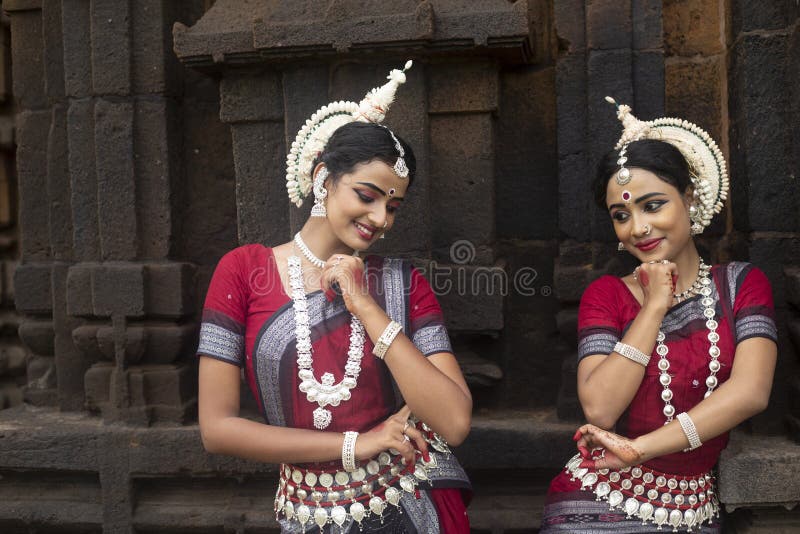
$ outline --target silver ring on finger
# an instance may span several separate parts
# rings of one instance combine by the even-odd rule
[[[406,430],[409,428],[410,424],[408,421],[406,421],[402,430],[402,431],[405,435]]]
[[[407,442],[410,442],[410,437],[408,435],[404,434],[403,435],[403,440]]]

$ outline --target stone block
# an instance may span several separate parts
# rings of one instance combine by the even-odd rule
[[[36,390],[40,391],[47,390],[55,390],[57,384],[54,360],[53,356],[35,356],[28,359],[27,366],[28,390]],[[46,398],[48,399],[48,405],[54,399],[50,397],[51,393],[48,393]]]
[[[570,54],[584,50],[586,46],[585,24],[586,25],[584,0],[562,0],[553,4],[553,11],[555,30],[560,43],[559,48],[564,51]]]
[[[632,41],[632,24],[630,3],[613,0],[586,0],[586,31],[588,47],[594,50],[624,49],[630,48]]]
[[[138,250],[135,178],[134,167],[134,147],[133,140],[134,106],[128,102],[114,102],[99,100],[95,106],[95,143],[97,182],[97,204],[102,260],[129,260],[135,258]]]
[[[588,241],[591,236],[590,215],[593,209],[594,202],[591,192],[591,188],[586,182],[586,178],[590,173],[585,153],[581,152],[560,158],[558,169],[559,182],[558,203],[558,211],[559,229],[568,238],[580,241]]]
[[[88,358],[73,342],[72,332],[79,325],[79,320],[71,316],[68,312],[67,298],[68,264],[61,262],[56,262],[53,268],[52,282],[53,290],[53,321],[55,333],[54,344],[54,351],[57,375],[59,408],[64,411],[78,411],[83,409],[84,400],[83,395],[84,391],[83,378],[85,371],[94,360]]]
[[[55,352],[55,338],[54,325],[52,321],[30,320],[26,320],[20,325],[18,333],[21,341],[25,344],[32,353],[38,356],[53,356]]]
[[[234,162],[236,171],[236,194],[238,237],[240,244],[251,243],[277,244],[285,242],[290,235],[286,214],[289,210],[286,193],[285,178],[285,162],[284,127],[282,123],[272,122],[234,124],[232,131]]]
[[[193,290],[194,272],[194,266],[187,263],[152,263],[145,266],[146,283],[146,300],[145,305],[148,316],[157,317],[173,318],[177,319],[194,312]]]
[[[586,130],[587,126],[586,105],[587,75],[586,54],[581,53],[564,56],[558,59],[556,66],[556,105],[558,121],[558,149],[559,157],[564,158],[585,151],[586,147]]]
[[[15,297],[14,282],[14,274],[18,266],[18,262],[11,260],[1,261],[2,265],[2,294],[1,296],[2,302],[12,307],[14,306]]]
[[[721,16],[723,12],[720,8],[720,0],[666,0],[664,4],[664,40],[667,56],[681,56],[688,57],[697,55],[708,56],[719,54],[725,52],[725,46]]]
[[[280,76],[277,72],[272,71],[255,75],[246,74],[230,76],[225,76],[220,83],[220,119],[225,123],[242,122],[273,121],[282,122],[284,117],[283,98],[283,89]],[[363,95],[350,100],[360,101]],[[322,104],[318,102],[316,109]],[[310,112],[306,118],[310,117]]]
[[[129,372],[129,379],[132,410],[144,412],[150,423],[159,422],[183,423],[196,412],[196,376],[188,366],[149,366],[131,368]]]
[[[453,63],[433,64],[426,69],[429,80],[429,91],[428,112],[433,113],[478,112],[487,112],[496,111],[498,104],[498,76],[497,67],[492,63],[471,62],[465,64]]]
[[[48,110],[31,112],[22,112],[17,115],[17,177],[18,181],[20,238],[22,246],[21,253],[23,260],[40,260],[50,256],[49,232],[49,207],[47,202],[42,202],[42,194],[47,191],[47,143],[51,120],[51,115]]]
[[[562,358],[560,384],[558,392],[556,406],[559,420],[566,421],[584,421],[585,419],[578,396],[577,387],[577,352],[573,350],[566,350],[566,346]]]
[[[481,332],[503,330],[503,300],[513,283],[502,265],[489,267],[460,264],[442,264],[432,262],[417,265],[428,280],[441,305],[447,326],[454,331],[477,331]]]
[[[750,508],[737,509],[726,517],[726,526],[737,534],[793,534],[800,531],[800,511],[795,508],[787,511],[788,504],[779,503],[774,506],[761,506]]]
[[[563,303],[578,303],[585,289],[588,285],[592,272],[590,266],[563,266],[557,265],[555,272],[555,281],[556,293],[559,299]]]
[[[745,0],[733,0],[730,4],[731,19],[734,36],[738,36],[741,32],[748,32],[762,30],[774,30],[786,28],[796,21],[800,13],[800,6],[790,0],[779,0],[763,3],[756,3]]]
[[[619,103],[634,102],[633,71],[633,55],[629,48],[614,50],[590,50],[587,62],[588,73],[587,80],[587,102],[588,124],[587,136],[591,169],[614,146],[619,138],[620,127],[616,115],[614,107],[604,100],[606,96],[612,96]],[[621,6],[625,3],[614,2],[614,4]]]
[[[46,314],[52,312],[51,272],[51,265],[40,263],[19,264],[14,274],[15,300],[16,307],[19,312],[35,314]]]
[[[157,96],[152,96],[148,99],[139,99],[135,105],[133,141],[136,148],[134,156],[136,197],[138,206],[137,216],[143,223],[140,227],[138,236],[139,252],[143,257],[155,259],[167,259],[173,244],[173,227],[174,223],[172,207],[178,203],[173,199],[172,184],[177,183],[180,164],[178,150],[181,145],[178,135],[178,120],[176,105],[173,100]]]
[[[105,263],[92,271],[92,297],[94,316],[107,317],[114,315],[120,315],[128,317],[143,317],[145,313],[144,303],[145,299],[144,266],[139,264],[111,263]]]
[[[145,327],[147,338],[147,345],[144,361],[149,364],[170,364],[193,355],[197,347],[197,338],[199,331],[199,325],[191,322],[178,325],[149,325]]]
[[[634,88],[634,96],[633,107],[636,111],[636,117],[652,118],[664,116],[665,88],[665,69],[663,52],[659,51],[635,51],[633,55],[632,72]]]
[[[131,94],[131,15],[129,3],[105,2],[92,2],[91,7],[91,44],[92,80],[93,94],[98,95],[110,95],[125,96]]]
[[[531,70],[517,70],[501,74],[501,105],[498,112],[495,149],[496,167],[495,175],[499,178],[496,183],[497,224],[497,233],[500,238],[535,239],[553,239],[558,234],[558,196],[556,132],[557,128],[555,77],[555,68]]]
[[[87,360],[96,361],[107,358],[99,346],[98,334],[98,330],[104,326],[104,324],[85,324],[75,328],[72,332],[72,338],[73,342],[84,354]]]
[[[49,238],[52,257],[57,260],[72,260],[73,246],[73,228],[71,216],[70,195],[70,178],[68,164],[67,113],[66,105],[57,104],[52,107],[52,119],[48,137],[47,178],[47,193],[49,208]]]
[[[102,362],[94,365],[87,370],[84,377],[86,409],[93,413],[99,413],[104,410],[109,401],[109,391],[111,374],[114,368],[113,364]]]
[[[663,48],[663,11],[662,0],[636,0],[631,2],[631,9],[633,40],[633,48],[636,50],[651,50]]]
[[[751,241],[748,260],[764,271],[771,284],[776,308],[785,308],[787,304],[786,297],[787,293],[786,286],[786,281],[783,275],[783,269],[785,265],[795,265],[800,264],[800,244],[796,239],[788,238],[783,239],[775,238],[756,238]]]
[[[148,333],[146,328],[139,326],[128,326],[125,330],[124,339],[117,339],[113,326],[102,326],[97,329],[97,346],[106,359],[114,361],[117,355],[118,344],[124,344],[121,348],[124,352],[124,356],[126,364],[137,364],[143,359],[147,349],[148,339]]]
[[[90,4],[82,0],[62,0],[61,18],[63,28],[69,28],[69,31],[63,33],[63,61],[65,92],[67,96],[77,98],[84,98],[90,95],[92,91],[92,70]],[[77,103],[71,102],[71,106]]]
[[[71,99],[67,113],[68,165],[70,184],[69,184],[72,226],[73,230],[72,242],[74,249],[74,258],[80,261],[96,261],[100,260],[97,196],[97,178],[95,165],[94,136],[94,103],[90,101]]]
[[[63,99],[65,92],[64,51],[62,25],[62,2],[55,2],[43,2],[41,11],[42,29],[42,41],[44,65],[45,91],[49,100],[53,102]]]
[[[461,245],[471,250],[472,260],[478,263],[492,263],[494,259],[491,245],[494,240],[495,206],[495,175],[493,142],[494,134],[493,120],[491,114],[471,114],[467,115],[435,115],[430,117],[430,141],[431,175],[437,178],[431,182],[431,198],[444,200],[431,215],[433,254],[435,259],[450,262],[451,248]]]
[[[800,501],[800,482],[795,475],[794,470],[786,467],[800,464],[800,446],[781,436],[746,435],[740,432],[734,432],[730,443],[720,456],[718,476],[720,500],[725,503],[727,511],[746,506],[783,505]]]
[[[160,0],[142,0],[131,3],[130,11],[132,29],[132,81],[133,91],[137,94],[160,93],[179,93],[178,85],[177,59],[172,50],[171,25],[179,16],[180,7],[173,2],[164,2]]]
[[[786,91],[788,39],[786,35],[753,35],[740,37],[733,50],[729,79],[730,109],[735,111],[731,117],[731,146],[739,147],[731,155],[731,189],[734,202],[739,213],[746,211],[746,217],[737,216],[734,222],[737,229],[743,231],[780,231],[791,232],[800,226],[800,197],[796,187],[787,187],[786,177],[793,174],[791,159],[792,133],[785,114],[773,110],[791,109],[790,94]]]
[[[722,99],[725,85],[726,85],[724,57],[713,57],[704,60],[684,59],[674,59],[666,63],[666,91],[667,95],[666,110],[667,116],[678,116],[697,124],[708,132],[715,140],[722,141],[723,121]]]
[[[791,265],[784,268],[785,282],[787,301],[794,306],[796,310],[800,311],[800,266]]]
[[[70,267],[67,279],[67,306],[69,314],[75,316],[89,316],[93,315],[94,311],[92,300],[92,273],[94,269],[98,268],[99,264],[77,264]]]
[[[13,93],[18,109],[23,110],[41,108],[46,106],[47,100],[44,81],[44,59],[41,11],[36,10],[14,12],[11,16],[11,40]],[[4,5],[4,10],[9,8]]]

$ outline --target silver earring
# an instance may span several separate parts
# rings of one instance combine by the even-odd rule
[[[324,183],[328,175],[327,167],[322,167],[315,177],[313,185],[313,191],[315,199],[311,212],[311,217],[326,217],[327,213],[325,205],[325,200],[327,196],[327,191],[324,186]]]
[[[624,244],[621,242],[619,242],[617,248],[618,251],[624,251],[625,249]]]
[[[644,230],[644,235],[650,235],[652,229],[650,225],[649,224],[645,224],[643,228]]]

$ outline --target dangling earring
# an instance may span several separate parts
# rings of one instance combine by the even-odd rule
[[[328,175],[327,167],[322,167],[315,177],[313,185],[313,191],[315,199],[311,212],[311,217],[326,217],[327,213],[325,205],[325,200],[328,193],[324,186],[324,183]]]
[[[619,242],[617,248],[618,251],[624,251],[625,249],[624,244],[621,242]]]
[[[388,221],[382,226],[383,230],[379,238],[380,239],[385,239],[386,229],[388,225]]]
[[[694,205],[690,205],[689,209],[690,225],[690,236],[698,235],[702,233],[704,228],[702,224],[701,224],[695,220],[698,214],[698,208]]]

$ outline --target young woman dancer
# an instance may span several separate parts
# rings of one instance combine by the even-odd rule
[[[758,268],[741,262],[710,266],[701,257],[691,236],[701,233],[726,198],[728,182],[724,159],[714,141],[695,124],[668,118],[645,122],[633,118],[627,105],[617,109],[625,130],[616,148],[599,166],[595,188],[598,204],[607,209],[622,249],[627,250],[641,262],[634,272],[621,278],[604,276],[592,283],[582,297],[579,313],[578,393],[588,423],[575,432],[579,452],[550,485],[541,533],[654,532],[663,527],[720,533],[718,502],[712,470],[727,443],[729,429],[767,407],[777,353],[772,294],[768,280]]]
[[[469,493],[469,480],[446,445],[462,443],[470,428],[471,396],[452,351],[439,305],[429,284],[408,261],[358,256],[391,229],[414,177],[416,162],[410,146],[380,123],[399,85],[405,81],[404,71],[393,70],[386,85],[371,91],[361,103],[336,102],[318,110],[300,131],[287,160],[287,187],[291,201],[299,205],[313,188],[315,203],[310,217],[292,241],[270,248],[259,245],[240,246],[223,257],[213,276],[205,304],[199,349],[200,361],[199,419],[204,446],[211,452],[281,464],[275,508],[283,532],[469,532],[464,499]],[[266,422],[251,421],[239,416],[240,366]]]

